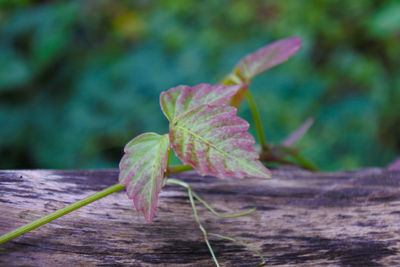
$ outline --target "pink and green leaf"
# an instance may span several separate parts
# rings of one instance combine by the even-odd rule
[[[130,141],[124,148],[125,153],[119,165],[120,172],[119,179],[120,184],[125,185],[128,197],[132,199],[137,210],[142,212],[147,221],[152,221],[156,208],[159,194],[163,185],[164,175],[166,171],[168,158],[168,153],[170,146],[168,134],[162,136],[155,133],[144,133]]]
[[[170,125],[170,141],[177,155],[183,163],[192,165],[197,172],[202,175],[212,175],[220,178],[229,177],[241,178],[246,177],[270,178],[270,173],[258,159],[258,153],[254,150],[253,146],[255,142],[253,137],[247,131],[249,125],[246,121],[236,116],[236,108],[225,105],[211,105],[203,104],[194,109],[188,111],[182,110],[183,117],[178,114],[177,118]]]
[[[235,69],[245,81],[250,81],[254,76],[267,70],[275,66],[288,60],[288,58],[295,54],[301,47],[301,39],[297,37],[291,37],[274,42],[268,45],[263,47],[252,53],[246,56],[236,65]]]
[[[179,117],[203,104],[217,105],[229,103],[231,98],[235,95],[240,88],[240,86],[236,85],[229,86],[217,85],[212,86],[208,84],[200,84],[193,87],[182,85],[171,89],[166,92],[161,93],[160,98],[160,104],[163,112],[170,122],[173,121]]]
[[[274,42],[263,47],[250,54],[246,55],[243,59],[238,62],[232,73],[227,76],[221,83],[225,85],[240,84],[241,88],[233,98],[231,104],[236,107],[238,106],[244,98],[245,94],[244,92],[247,90],[252,79],[257,75],[277,65],[286,61],[298,51],[301,47],[301,39],[297,37],[291,37]]]

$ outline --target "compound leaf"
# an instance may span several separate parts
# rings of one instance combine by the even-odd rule
[[[253,146],[255,142],[253,137],[247,131],[249,125],[246,121],[236,116],[236,108],[225,105],[211,105],[203,104],[193,109],[171,122],[170,127],[170,142],[174,149],[176,154],[184,164],[190,164],[203,176],[207,174],[223,178],[228,176],[238,178],[249,177],[266,178],[270,178],[270,173],[258,159],[258,153],[254,150]]]
[[[132,199],[137,210],[142,212],[147,221],[152,221],[155,213],[159,193],[163,185],[164,177],[166,170],[168,158],[168,154],[170,146],[168,134],[162,136],[155,133],[144,133],[131,140],[124,148],[125,153],[119,165],[120,172],[119,177],[119,182],[126,187],[128,197]]]
[[[213,105],[228,104],[233,95],[235,95],[240,88],[240,86],[236,85],[229,86],[217,85],[212,86],[208,84],[200,84],[193,87],[182,85],[171,89],[166,92],[161,93],[160,98],[160,104],[163,112],[170,122],[173,121],[179,117],[203,104],[211,104]]]

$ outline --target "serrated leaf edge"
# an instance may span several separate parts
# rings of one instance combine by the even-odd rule
[[[241,163],[246,166],[251,166],[249,167],[259,173],[263,174],[258,177],[260,178],[271,178],[271,175],[268,173],[267,175],[259,170],[255,168],[250,164],[250,165],[242,160],[233,156],[217,147],[213,144],[209,142],[205,139],[195,133],[184,127],[176,125],[180,121],[173,121],[175,122],[170,124],[170,132],[172,132],[174,127],[175,128],[179,128],[187,132],[193,136],[203,141],[203,143],[212,147],[225,156],[234,160]],[[179,118],[181,119],[185,118],[184,117],[196,112],[197,110],[202,108],[206,106],[209,107],[216,107],[217,105],[213,105],[203,104],[194,109],[187,113],[184,114],[186,115]],[[232,108],[232,112],[236,117],[236,113],[237,109],[234,107],[226,105],[219,105],[220,106],[224,106]],[[249,127],[249,123],[245,120],[239,117],[237,118],[241,119],[246,125],[246,132]],[[170,143],[172,147],[176,150],[174,143],[172,139],[172,136],[170,134]],[[177,154],[178,158],[179,157],[182,162],[187,162],[181,155]],[[201,172],[195,165],[189,164],[192,165],[194,169],[195,168],[198,173],[201,174]],[[253,160],[258,161],[257,157]],[[244,174],[241,178],[245,177]],[[226,178],[224,177],[218,177],[221,178]],[[254,141],[253,146],[255,142],[253,138]]]

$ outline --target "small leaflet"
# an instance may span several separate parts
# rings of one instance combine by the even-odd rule
[[[124,148],[125,153],[119,165],[120,172],[119,177],[119,182],[126,187],[126,191],[129,198],[132,199],[137,210],[143,213],[146,220],[152,222],[157,204],[159,194],[163,185],[164,177],[166,170],[170,146],[168,134],[162,136],[155,133],[144,133],[131,140]]]

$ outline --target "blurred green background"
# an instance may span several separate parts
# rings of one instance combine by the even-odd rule
[[[230,72],[236,62],[246,54],[279,38],[298,36],[303,39],[303,49],[289,61],[262,74],[254,80],[251,89],[259,105],[268,141],[278,142],[309,117],[315,117],[315,124],[298,145],[304,147],[303,153],[325,170],[352,169],[364,166],[384,166],[400,154],[400,2],[375,0],[351,1],[327,0],[305,1],[193,0],[67,1],[0,0],[0,168],[116,168],[122,153],[124,144],[143,131],[167,132],[168,125],[158,106],[158,93],[180,84],[216,83]],[[250,120],[248,105],[241,106],[240,115]]]

